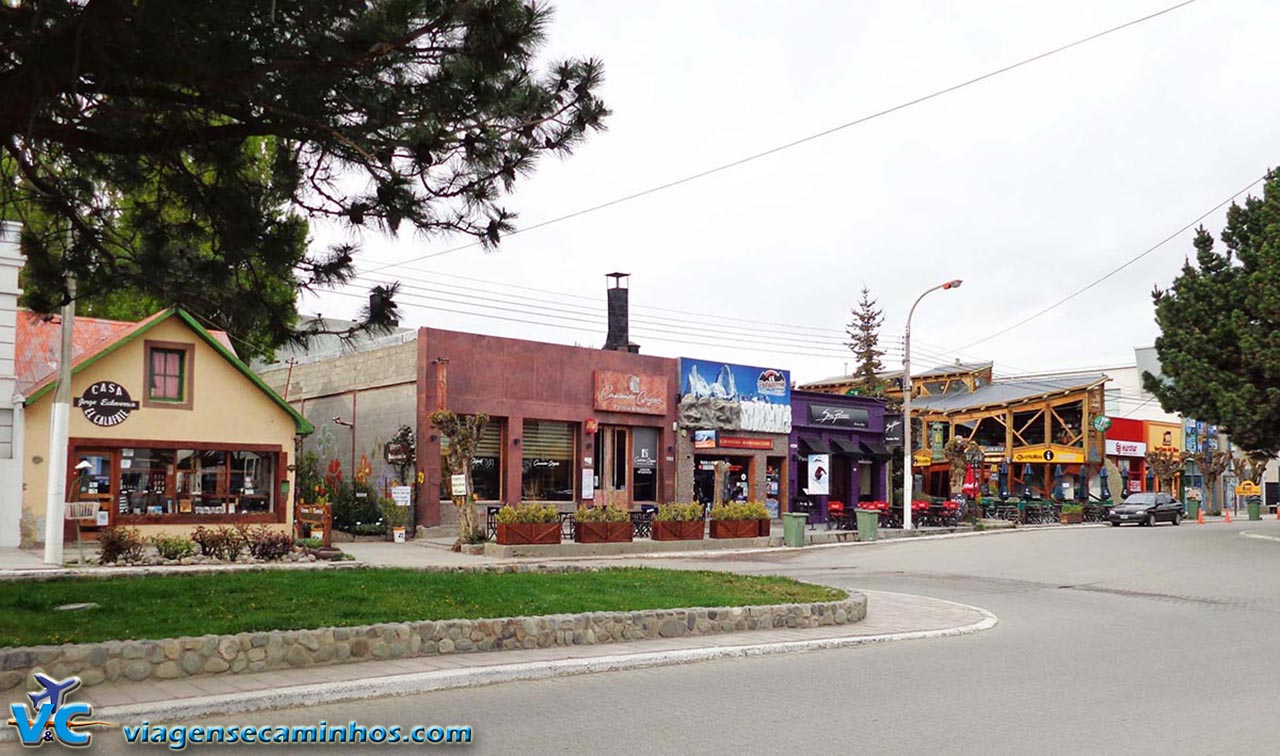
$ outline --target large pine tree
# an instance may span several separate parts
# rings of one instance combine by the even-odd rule
[[[1226,251],[1216,250],[1213,237],[1202,227],[1196,231],[1194,263],[1188,259],[1170,288],[1153,291],[1157,322],[1162,332],[1155,344],[1163,376],[1144,375],[1144,384],[1160,401],[1164,409],[1219,425],[1251,458],[1274,457],[1280,450],[1280,172],[1270,171],[1261,197],[1248,197],[1242,205],[1232,204],[1221,237]]]
[[[857,365],[853,375],[855,379],[855,392],[864,395],[878,396],[884,391],[884,382],[880,375],[884,369],[881,359],[885,352],[879,348],[879,331],[884,321],[882,310],[878,308],[876,300],[870,298],[869,289],[864,285],[861,292],[861,298],[856,308],[851,310],[853,318],[845,327],[850,340],[846,344],[856,357]]]
[[[68,298],[65,277],[72,274],[89,297],[116,289],[136,290],[166,303],[200,304],[212,293],[285,287],[285,305],[272,289],[262,301],[219,302],[205,314],[232,331],[243,329],[226,314],[251,308],[273,342],[295,337],[292,301],[298,291],[349,283],[355,272],[356,246],[345,242],[327,250],[299,251],[307,217],[345,225],[355,238],[364,228],[392,234],[407,227],[425,236],[458,233],[493,247],[513,226],[514,214],[499,203],[542,154],[568,155],[590,131],[600,129],[607,110],[596,95],[603,71],[596,59],[570,59],[536,71],[535,58],[550,19],[550,8],[537,1],[503,0],[14,0],[0,4],[0,145],[17,175],[0,183],[0,204],[33,203],[51,220],[48,228],[24,237],[33,307],[51,311]],[[366,322],[386,325],[395,311],[391,297],[372,299]]]

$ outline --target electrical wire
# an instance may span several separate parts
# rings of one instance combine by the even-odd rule
[[[544,227],[611,207],[688,183],[807,143],[934,99],[962,89],[1139,24],[1152,20],[1192,4],[1197,0],[1186,0],[1145,16],[1137,18],[966,80],[881,110],[739,159],[643,190],[512,231],[509,236]],[[411,264],[479,246],[482,242],[476,241],[463,245],[370,269],[366,274],[394,267]]]
[[[1042,316],[1100,284],[1167,244],[1260,183],[1266,180],[1265,175],[1256,179],[1246,186],[1165,238],[1103,275],[1036,313],[990,335],[959,347],[957,351],[966,349],[984,343],[1014,330]]]

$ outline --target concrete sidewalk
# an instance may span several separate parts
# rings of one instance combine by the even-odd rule
[[[863,621],[849,625],[796,630],[778,629],[686,638],[661,639],[565,648],[456,654],[165,681],[110,683],[79,690],[75,698],[95,704],[95,717],[117,722],[158,721],[308,705],[598,672],[653,667],[709,660],[851,647],[900,640],[944,637],[981,632],[995,626],[996,617],[983,609],[936,599],[877,591],[860,591],[868,596],[868,615]]]

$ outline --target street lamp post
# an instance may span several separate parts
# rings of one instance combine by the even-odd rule
[[[904,340],[903,377],[903,423],[904,427],[903,466],[903,530],[912,530],[912,491],[913,487],[911,406],[912,390],[910,358],[911,319],[920,301],[931,292],[958,288],[963,281],[955,279],[933,287],[922,293],[915,301],[910,309],[906,323]]]

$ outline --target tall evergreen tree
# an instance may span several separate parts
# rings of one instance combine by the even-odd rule
[[[1186,261],[1171,288],[1152,292],[1161,333],[1155,344],[1163,376],[1144,375],[1144,386],[1158,398],[1165,409],[1216,424],[1250,457],[1274,457],[1280,450],[1280,171],[1269,171],[1262,198],[1249,196],[1242,205],[1232,204],[1221,237],[1226,251],[1216,251],[1213,238],[1202,226],[1195,236],[1196,262]]]
[[[599,130],[608,111],[596,95],[603,69],[596,59],[570,59],[535,73],[535,58],[550,19],[550,8],[532,0],[22,0],[0,3],[0,150],[11,160],[19,180],[0,182],[0,204],[37,203],[56,233],[24,235],[34,307],[52,311],[68,297],[64,279],[73,274],[88,297],[115,289],[134,289],[168,302],[197,302],[210,291],[266,289],[261,305],[242,297],[275,343],[296,337],[291,298],[276,297],[275,285],[288,294],[352,282],[357,248],[351,243],[298,254],[307,216],[342,224],[354,235],[367,228],[392,235],[406,227],[426,236],[457,232],[492,248],[514,225],[500,199],[545,154],[568,155],[590,131]],[[387,325],[395,315],[393,297],[372,297],[363,325]],[[124,197],[134,202],[127,221]]]
[[[878,396],[884,391],[884,381],[879,375],[884,369],[881,359],[885,352],[879,348],[879,330],[883,323],[882,310],[876,307],[877,301],[870,298],[869,289],[864,285],[861,292],[861,298],[857,307],[851,310],[853,318],[845,327],[850,340],[846,344],[856,357],[857,365],[853,375],[856,380],[855,390],[860,394]]]

